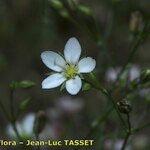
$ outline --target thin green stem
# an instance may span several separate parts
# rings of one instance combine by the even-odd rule
[[[131,61],[133,58],[133,57],[138,49],[139,44],[140,46],[141,41],[141,37],[139,36],[133,45],[132,49],[131,47],[131,52],[127,60],[127,61],[123,66],[119,74],[118,75],[116,82],[117,81],[121,78],[121,76],[124,72],[127,66]]]
[[[127,144],[129,138],[131,134],[131,129],[130,116],[128,113],[127,116],[128,129],[127,133],[122,146],[121,150],[124,150]]]
[[[118,75],[116,82],[120,80],[119,79],[121,78],[121,76],[124,72],[128,64],[130,63],[138,49],[139,45],[142,43],[143,39],[143,37],[142,37],[144,32],[145,32],[146,27],[147,29],[148,24],[149,23],[145,24],[144,28],[143,29],[139,34],[138,36],[137,34],[137,37],[133,43],[133,45],[131,47],[130,53],[126,63],[124,64],[119,74]]]
[[[108,91],[105,91],[107,90],[103,88],[97,84],[91,82],[87,80],[83,79],[84,81],[88,83],[94,88],[101,91],[111,102],[112,103],[115,110],[116,110],[116,114],[117,113],[120,120],[122,124],[125,131],[126,131],[126,124],[123,118],[122,117],[121,113],[120,113],[114,100],[111,95]]]
[[[127,114],[127,120],[129,132],[131,132],[131,127],[130,116],[131,115]]]
[[[124,150],[127,144],[128,139],[129,139],[130,134],[129,131],[126,135],[123,145],[121,149],[122,150]]]
[[[16,126],[15,121],[16,120],[12,119],[12,116],[9,116],[9,114],[6,110],[2,102],[0,100],[0,107],[6,117],[7,120],[9,120],[7,121],[11,123],[12,127],[15,132],[16,136],[17,136],[18,140],[21,140],[21,138],[19,134]],[[11,98],[9,99],[13,99],[13,98],[12,94],[13,95],[11,92],[10,96]],[[13,110],[11,105],[11,115],[13,114],[12,111]],[[11,104],[12,106],[12,101]]]
[[[19,134],[16,124],[16,119],[14,111],[14,89],[10,88],[10,99],[9,97],[10,103],[10,112],[11,116],[10,121],[16,135],[19,141],[20,139],[21,141],[21,136]]]
[[[39,134],[35,133],[35,137],[36,141],[39,141]],[[40,144],[37,148],[37,150],[40,150],[41,149]]]
[[[137,132],[141,130],[150,126],[150,122],[146,123],[143,125],[137,128],[132,130],[133,133]]]
[[[19,141],[21,141],[22,140],[20,135],[19,134],[18,130],[16,126],[16,123],[15,122],[11,122],[13,129]]]
[[[98,126],[106,120],[107,117],[108,119],[108,117],[112,111],[113,109],[113,107],[109,108],[104,114],[103,112],[103,115],[95,119],[91,125],[90,130],[86,137],[88,137],[92,135],[92,134]]]
[[[112,103],[116,111],[121,122],[123,126],[125,131],[126,131],[126,124],[120,112],[119,111],[115,102],[109,93],[108,94],[107,96],[108,98]]]
[[[10,110],[11,118],[13,122],[17,119],[15,119],[14,108],[14,89],[10,89]]]
[[[5,116],[6,116],[7,120],[10,120],[10,117],[3,104],[1,100],[0,101],[0,107]]]

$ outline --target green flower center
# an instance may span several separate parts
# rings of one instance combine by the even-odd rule
[[[65,70],[64,69],[65,77],[70,79],[75,77],[78,73],[78,69],[77,66],[71,64],[67,64]]]

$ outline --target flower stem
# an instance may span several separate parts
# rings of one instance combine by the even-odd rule
[[[127,142],[129,138],[130,134],[128,133],[127,133],[122,147],[121,150],[124,150],[127,144]]]
[[[39,134],[35,133],[35,137],[36,141],[39,141]],[[37,148],[37,150],[40,150],[41,149],[40,144]]]
[[[143,32],[144,34],[146,27],[147,29],[148,23],[146,23],[143,29],[139,34],[133,43],[133,45],[131,47],[130,53],[126,63],[124,64],[119,74],[118,75],[117,80],[116,78],[116,82],[120,80],[119,79],[121,78],[121,76],[124,72],[128,64],[130,63],[138,49],[139,45],[142,43],[143,39]]]
[[[127,66],[131,61],[134,55],[138,49],[138,45],[139,46],[141,42],[141,38],[139,37],[136,41],[133,46],[130,54],[127,60],[127,61],[123,66],[119,74],[118,75],[116,82],[121,78],[121,76],[124,72],[127,67]]]
[[[109,100],[110,100],[113,105],[113,106],[116,111],[116,113],[117,113],[120,120],[122,124],[125,131],[126,131],[126,124],[123,118],[122,117],[121,113],[120,113],[114,100],[111,95],[108,91],[97,84],[91,82],[87,80],[83,79],[84,81],[88,83],[94,88],[101,91],[108,99]]]
[[[12,122],[15,122],[16,118],[15,120],[14,107],[14,89],[10,89],[10,110],[11,118]]]
[[[18,140],[21,140],[21,138],[18,132],[17,127],[16,127],[15,121],[12,119],[12,116],[9,116],[9,113],[6,110],[2,102],[0,101],[0,107],[6,117],[6,118],[8,120],[8,122],[10,122],[12,126],[13,129],[18,139]],[[13,109],[11,108],[11,112]],[[12,102],[10,103],[12,105]],[[11,113],[11,115],[14,113]],[[10,98],[13,99],[13,98]],[[10,95],[11,95],[12,93]],[[11,106],[12,107],[12,106]]]
[[[147,123],[137,128],[132,130],[133,133],[134,131],[134,133],[139,131],[145,128],[150,126],[150,122]]]
[[[10,103],[10,115],[11,113],[10,117],[11,116],[9,121],[10,121],[11,124],[18,139],[19,140],[21,140],[21,136],[19,134],[16,124],[16,119],[14,111],[14,89],[10,88],[10,99],[9,97]]]
[[[10,117],[3,104],[1,100],[0,101],[0,107],[6,117],[7,120],[10,120]]]
[[[113,109],[113,107],[109,108],[104,114],[103,112],[103,115],[95,119],[91,125],[90,130],[87,135],[86,137],[90,137],[97,127],[106,120],[107,117],[109,116]]]
[[[19,134],[18,130],[16,126],[16,123],[15,122],[11,122],[13,129],[19,141],[21,141],[22,140],[20,135]]]
[[[124,150],[127,144],[129,138],[131,134],[131,129],[130,116],[128,113],[127,116],[128,129],[127,133],[122,146],[121,150]]]
[[[108,98],[112,103],[113,104],[114,108],[116,111],[121,122],[123,126],[125,131],[126,131],[126,124],[121,114],[118,109],[116,104],[114,100],[108,92],[107,98],[108,96]]]

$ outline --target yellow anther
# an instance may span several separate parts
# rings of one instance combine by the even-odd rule
[[[70,79],[70,78],[74,78],[77,74],[78,73],[78,69],[77,66],[70,64],[68,64],[68,66],[67,64],[64,72],[66,77]]]

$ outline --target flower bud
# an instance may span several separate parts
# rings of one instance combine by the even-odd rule
[[[67,0],[69,7],[73,10],[75,10],[78,4],[78,0]]]
[[[140,76],[140,82],[143,83],[150,82],[150,69],[147,69],[143,71]]]
[[[68,11],[66,9],[62,9],[59,13],[62,17],[68,19],[70,17]]]
[[[64,4],[60,1],[62,0],[49,0],[51,5],[54,9],[58,11],[59,15],[64,18],[69,18],[69,14],[67,10],[65,9]]]
[[[136,33],[142,30],[143,28],[143,19],[141,13],[138,11],[136,11],[132,13],[131,16],[129,24],[129,27],[132,32]]]
[[[78,8],[80,12],[87,16],[91,16],[92,14],[92,9],[91,11],[90,7],[83,5],[79,5]]]
[[[132,108],[129,102],[125,100],[124,100],[117,102],[118,110],[122,113],[127,114],[131,112],[132,110]]]
[[[63,7],[63,5],[61,1],[59,0],[50,0],[50,3],[52,7],[58,10],[62,9]]]
[[[33,129],[35,134],[38,135],[41,133],[45,126],[46,122],[46,116],[44,111],[39,111],[36,116],[34,124],[34,129]]]

